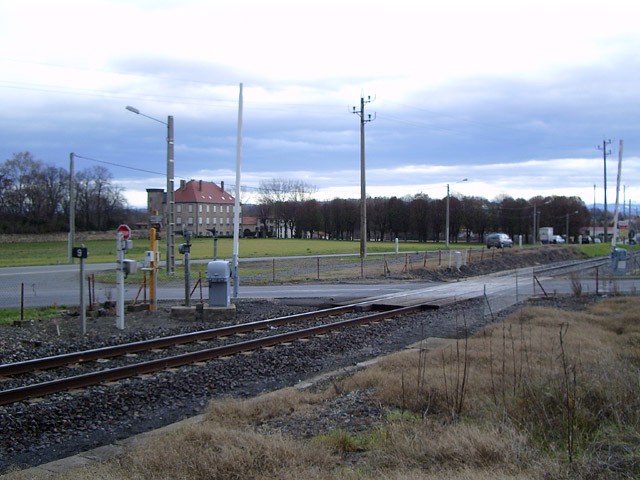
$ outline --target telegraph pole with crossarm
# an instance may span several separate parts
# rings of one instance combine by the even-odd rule
[[[370,96],[368,96],[366,101],[362,95],[360,105],[360,110],[358,111],[354,105],[352,112],[360,117],[360,146],[361,182],[361,201],[360,248],[360,255],[363,260],[366,256],[367,252],[367,229],[366,206],[366,186],[365,163],[365,123],[372,121],[371,114],[365,115],[364,109],[365,103],[369,103],[372,101]]]

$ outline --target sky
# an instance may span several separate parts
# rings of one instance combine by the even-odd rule
[[[69,168],[70,152],[75,152],[75,170],[103,166],[109,170],[132,207],[146,207],[146,188],[166,188],[166,124],[170,115],[174,118],[175,180],[204,179],[234,188],[239,157],[243,203],[255,201],[260,184],[279,178],[301,181],[314,188],[314,199],[360,198],[361,159],[359,110],[364,103],[366,195],[373,197],[426,195],[438,199],[450,194],[496,199],[506,196],[528,199],[538,195],[580,196],[587,205],[604,203],[605,150],[609,210],[615,202],[618,168],[621,164],[619,201],[640,203],[640,161],[638,99],[640,88],[640,8],[635,0],[483,0],[390,0],[270,0],[0,0],[0,162],[26,151],[44,163]],[[242,83],[242,142],[238,158],[239,92]],[[147,117],[127,111],[125,106],[135,107]]]

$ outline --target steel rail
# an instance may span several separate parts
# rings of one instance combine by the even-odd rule
[[[362,307],[355,305],[347,305],[286,316],[212,329],[141,341],[54,356],[45,357],[7,364],[0,365],[0,377],[8,377],[28,373],[37,370],[43,370],[119,356],[148,350],[165,348],[182,344],[204,341],[214,338],[239,334],[276,326],[351,312]]]
[[[139,375],[153,373],[168,369],[263,348],[330,332],[344,328],[380,321],[399,315],[415,313],[423,310],[436,308],[428,304],[420,304],[412,306],[399,308],[356,318],[295,331],[197,351],[122,367],[95,372],[11,389],[0,392],[0,406],[74,389],[87,387],[106,382],[119,380]]]
[[[565,269],[586,270],[597,267],[605,265],[609,261],[609,257],[597,257],[592,259],[571,261],[564,263],[545,266],[534,267],[533,269],[534,273],[546,272]]]

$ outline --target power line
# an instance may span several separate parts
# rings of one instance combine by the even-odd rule
[[[89,157],[82,156],[75,153],[75,157],[99,163],[105,164],[122,168],[132,170],[163,176],[167,174],[164,173],[133,167],[112,162],[110,162]],[[178,178],[183,178],[182,176]]]
[[[166,176],[166,172],[160,172],[138,168],[107,161],[97,159],[76,154],[73,155],[77,158],[83,159],[99,163],[109,165],[121,168],[162,176]],[[260,191],[259,187],[245,186],[240,185],[240,189],[246,192],[249,191]],[[192,178],[183,177],[178,175],[176,175],[177,178],[187,180],[192,180]],[[231,187],[235,187],[235,184],[227,184]]]

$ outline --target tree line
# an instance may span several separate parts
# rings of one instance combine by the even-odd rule
[[[492,232],[504,232],[513,238],[522,234],[524,242],[533,242],[535,229],[539,227],[554,227],[554,233],[576,238],[592,221],[592,214],[580,197],[552,196],[545,197],[539,196],[527,199],[504,196],[494,200],[470,196],[449,196],[449,242],[482,241],[485,234]],[[336,199],[320,202],[311,197],[316,188],[300,181],[275,179],[260,183],[258,204],[252,213],[258,217],[260,235],[264,236],[352,240],[360,237],[360,199]],[[444,241],[446,237],[446,198],[438,199],[422,194],[412,196],[398,197],[376,197],[367,199],[367,238],[374,241],[391,240]],[[600,218],[600,226],[604,220]]]
[[[449,242],[482,240],[486,233],[500,231],[512,236],[523,235],[525,243],[533,240],[534,226],[551,226],[557,234],[581,235],[582,228],[595,222],[591,213],[581,198],[559,196],[516,199],[506,196],[491,201],[483,198],[451,195],[449,199]],[[260,183],[258,205],[242,207],[245,214],[258,217],[260,236],[353,240],[360,237],[360,199],[334,199],[327,202],[312,198],[317,188],[300,180],[273,179]],[[42,233],[68,231],[70,175],[66,169],[46,164],[27,152],[17,153],[0,165],[0,233]],[[392,240],[445,241],[446,198],[433,198],[423,194],[402,197],[376,197],[367,199],[367,238],[374,241]],[[128,207],[122,188],[114,184],[111,174],[105,167],[96,166],[75,172],[73,182],[77,230],[109,230],[139,214]],[[604,225],[603,212],[595,211],[597,225]]]
[[[0,165],[0,233],[43,233],[68,231],[70,206],[69,202],[70,178],[69,170],[47,164],[37,159],[29,152],[20,152]],[[115,228],[128,215],[128,207],[121,188],[113,184],[111,173],[104,167],[96,166],[75,172],[73,181],[76,227],[80,230],[105,230]]]

